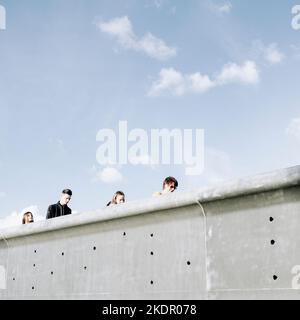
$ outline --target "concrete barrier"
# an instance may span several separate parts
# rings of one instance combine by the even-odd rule
[[[219,187],[174,194],[120,205],[93,212],[82,213],[0,231],[0,299],[223,299],[300,299],[300,238],[298,229],[300,224],[300,166],[227,183]]]

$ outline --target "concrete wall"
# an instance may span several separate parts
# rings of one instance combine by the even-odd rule
[[[0,231],[0,299],[7,299],[274,299],[300,299],[300,237],[299,233],[300,219],[300,166],[225,184],[217,188],[203,189],[185,193],[178,192],[168,196],[130,203],[93,212],[87,212]]]

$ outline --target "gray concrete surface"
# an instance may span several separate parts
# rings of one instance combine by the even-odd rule
[[[298,231],[300,223],[300,166],[225,183],[218,187],[185,192],[179,192],[166,196],[133,202],[93,212],[86,212],[0,231],[0,299],[208,299],[300,299],[300,236]]]

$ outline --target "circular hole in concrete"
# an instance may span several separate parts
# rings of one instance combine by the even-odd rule
[[[189,261],[187,261],[187,265],[191,265],[191,262]]]
[[[269,218],[270,222],[273,222],[275,220],[273,219],[275,218],[271,217]]]
[[[93,249],[95,252],[97,248],[95,247],[93,247]]]
[[[154,234],[153,233],[149,236],[154,237]]]
[[[273,275],[273,280],[277,281],[276,280],[278,279],[278,276],[277,275]]]
[[[17,279],[13,278],[13,282],[14,281]]]
[[[125,233],[124,231],[123,236],[126,236],[126,232]]]
[[[37,253],[37,250],[34,250],[34,253]]]
[[[271,240],[270,244],[271,242],[271,245],[275,245],[275,240]]]
[[[33,264],[33,267],[36,267],[36,264]]]
[[[87,270],[87,266],[86,267],[85,265],[84,270]]]
[[[151,251],[150,253],[153,257],[154,254],[155,253]]]
[[[150,283],[152,285],[155,283],[151,280]]]
[[[51,271],[51,275],[55,274],[53,273],[55,272]]]
[[[62,252],[61,255],[64,256],[64,252]]]
[[[32,290],[36,289],[34,288],[36,287],[32,286]]]

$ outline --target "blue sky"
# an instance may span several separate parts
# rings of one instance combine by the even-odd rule
[[[7,29],[0,32],[0,218],[19,215],[25,207],[33,206],[37,216],[44,217],[49,204],[56,202],[62,189],[68,187],[75,192],[70,207],[78,212],[104,207],[116,190],[124,190],[129,201],[148,197],[161,188],[162,179],[172,174],[178,178],[180,191],[202,187],[241,177],[300,164],[300,93],[299,89],[300,45],[300,30],[296,31],[291,26],[292,17],[291,10],[297,1],[245,0],[191,0],[187,1],[155,0],[49,0],[45,1],[27,0],[0,0],[0,4],[6,8]],[[205,129],[205,170],[201,176],[185,176],[184,166],[171,164],[153,167],[145,165],[134,166],[130,164],[108,170],[97,163],[96,154],[99,144],[96,140],[97,132],[105,127],[117,131],[119,121],[127,121],[130,129],[141,128],[147,131],[163,128]]]

